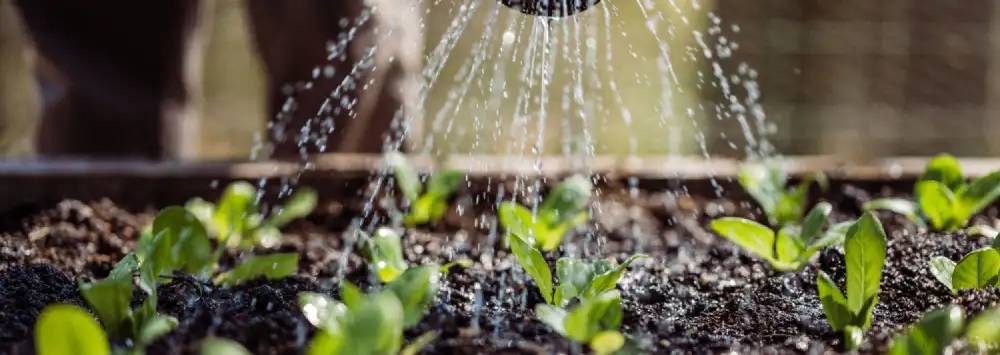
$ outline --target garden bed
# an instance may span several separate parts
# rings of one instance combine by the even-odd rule
[[[731,350],[741,352],[815,353],[842,350],[839,336],[828,326],[816,293],[816,273],[821,270],[844,282],[843,254],[833,248],[821,252],[816,262],[799,272],[782,274],[706,229],[707,222],[719,216],[763,217],[732,179],[710,180],[703,172],[732,175],[733,163],[686,163],[672,171],[628,169],[649,164],[616,161],[597,166],[639,178],[608,178],[594,198],[596,212],[586,227],[574,234],[564,253],[621,260],[634,253],[646,253],[653,258],[636,263],[620,282],[624,311],[622,331],[643,348],[654,353],[718,353]],[[162,168],[157,165],[74,167],[41,164],[3,174],[6,211],[0,218],[0,353],[33,353],[32,325],[41,309],[54,301],[86,306],[77,289],[77,282],[106,276],[114,262],[133,249],[139,232],[161,206],[219,193],[210,188],[231,180],[283,175],[287,172],[273,166],[239,170],[230,165]],[[336,161],[302,176],[302,184],[319,188],[322,202],[314,215],[290,225],[278,250],[301,253],[299,273],[282,281],[258,281],[226,290],[192,278],[181,278],[160,288],[159,310],[180,320],[180,327],[148,348],[150,354],[192,353],[201,339],[211,335],[234,339],[256,354],[300,353],[315,331],[298,310],[297,293],[314,290],[335,296],[341,277],[370,289],[375,283],[361,257],[342,242],[342,235],[355,217],[364,214],[371,161],[363,159],[352,162]],[[435,227],[410,229],[404,237],[406,258],[415,263],[469,258],[475,265],[447,274],[431,310],[416,327],[407,331],[407,339],[432,329],[441,332],[425,353],[571,353],[583,350],[534,319],[534,305],[543,301],[531,282],[502,244],[492,210],[499,180],[511,186],[515,173],[474,172],[469,186],[463,186],[444,221]],[[894,333],[918,320],[926,311],[954,302],[971,313],[1000,304],[1000,289],[963,292],[955,296],[933,278],[925,263],[938,254],[954,259],[990,243],[988,239],[960,234],[923,232],[901,216],[879,213],[890,239],[881,295],[862,353],[884,353]],[[830,163],[802,161],[800,171],[823,166],[833,178],[829,191],[813,197],[833,203],[835,222],[859,217],[862,204],[875,196],[908,195],[916,169],[907,163],[845,168]],[[993,222],[1000,214],[995,205],[976,218],[981,222]],[[222,265],[230,265],[239,255],[227,255]],[[21,193],[10,183],[21,181]],[[545,174],[559,175],[559,167]]]

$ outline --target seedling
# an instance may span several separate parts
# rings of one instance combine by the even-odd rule
[[[965,315],[961,308],[956,306],[948,306],[930,312],[923,317],[921,321],[911,327],[905,332],[895,337],[890,348],[890,355],[933,355],[944,354],[947,347],[956,339],[962,336],[971,344],[988,348],[1000,345],[1000,309],[986,310],[975,317],[966,324]],[[989,353],[985,351],[981,353]]]
[[[602,293],[583,298],[578,305],[567,311],[559,307],[546,304],[538,304],[535,309],[538,319],[553,329],[558,333],[576,342],[588,345],[597,354],[610,354],[621,349],[625,342],[625,338],[618,330],[623,316],[620,293],[616,290],[609,290]]]
[[[499,220],[506,230],[508,235],[515,235],[528,242],[535,248],[545,251],[551,251],[558,248],[566,234],[578,225],[586,221],[588,217],[587,207],[593,188],[589,180],[582,176],[573,176],[559,184],[545,199],[536,214],[529,209],[514,202],[505,202],[500,205],[498,211]]]
[[[845,296],[834,281],[825,273],[821,271],[817,278],[818,296],[822,304],[828,322],[833,329],[843,334],[845,347],[849,349],[857,349],[863,341],[864,333],[871,325],[873,309],[878,302],[881,276],[886,254],[887,242],[884,230],[880,222],[869,211],[849,228],[845,241],[846,285],[847,291]]]
[[[994,308],[982,312],[970,321],[965,331],[965,339],[972,343],[985,345],[994,349],[1000,348],[1000,320],[1000,308]]]
[[[429,177],[425,190],[417,173],[401,154],[391,152],[386,158],[388,163],[395,172],[395,181],[403,195],[409,202],[409,212],[404,218],[404,223],[409,226],[421,225],[440,221],[446,213],[448,208],[448,200],[457,189],[463,177],[462,173],[452,170],[443,171]]]
[[[935,278],[944,285],[953,293],[968,289],[981,289],[991,287],[1000,286],[1000,251],[995,247],[988,247],[976,250],[966,255],[957,263],[945,257],[939,256],[932,258],[929,262],[930,269]]]
[[[835,224],[824,232],[823,228],[832,210],[832,206],[824,202],[814,207],[802,222],[801,227],[790,225],[780,228],[777,233],[770,228],[751,220],[729,217],[717,219],[711,222],[710,226],[715,232],[770,263],[775,270],[782,271],[794,271],[799,270],[809,263],[813,255],[824,248],[842,243],[846,232],[851,223],[847,222]]]
[[[76,306],[62,304],[48,305],[41,313],[36,322],[34,332],[35,349],[38,355],[110,355],[110,347],[107,336],[98,323],[90,314]]]
[[[382,283],[391,283],[411,268],[403,256],[402,238],[394,229],[382,227],[375,230],[374,236],[370,237],[365,233],[359,231],[360,243],[360,252],[374,268],[375,273]],[[472,261],[467,259],[461,259],[445,264],[439,268],[441,273],[446,273],[454,266],[470,267]]]
[[[922,176],[915,185],[914,192],[917,202],[895,198],[874,200],[865,205],[866,210],[883,209],[902,214],[920,225],[925,225],[925,218],[934,230],[954,231],[965,227],[973,215],[988,206],[1000,196],[1000,170],[974,180],[967,184],[957,160],[952,156],[944,154],[936,157],[929,162]]]
[[[744,165],[739,172],[739,181],[744,190],[756,200],[768,218],[770,225],[777,227],[800,222],[805,212],[810,189],[814,182],[825,189],[828,184],[825,175],[820,173],[807,175],[801,183],[793,187],[788,187],[788,177],[779,162],[773,160],[761,163]]]
[[[601,260],[590,262],[584,260],[569,258],[560,258],[556,263],[556,274],[560,283],[556,286],[553,280],[551,270],[541,252],[516,235],[509,237],[512,251],[522,267],[534,281],[540,293],[547,304],[559,307],[563,307],[575,298],[589,298],[605,292],[614,289],[627,267],[637,259],[647,257],[643,255],[635,255],[627,259],[616,267],[612,267],[608,260]]]
[[[282,235],[280,229],[294,220],[308,216],[317,206],[317,193],[309,188],[301,188],[289,198],[281,208],[275,210],[267,217],[260,213],[257,201],[257,189],[247,182],[239,181],[228,185],[217,204],[213,204],[199,198],[193,199],[186,204],[186,208],[208,226],[208,231],[223,245],[245,249],[249,249],[255,246],[262,246],[268,248],[276,246],[281,240]]]
[[[208,338],[202,341],[199,347],[199,354],[204,355],[251,355],[253,354],[239,343],[225,338],[214,338]]]

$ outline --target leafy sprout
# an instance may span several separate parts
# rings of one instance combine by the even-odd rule
[[[223,245],[248,249],[257,246],[272,247],[277,245],[282,237],[280,229],[297,219],[306,217],[315,209],[318,199],[315,189],[301,188],[285,201],[284,205],[274,210],[266,217],[261,213],[257,201],[257,190],[252,184],[239,180],[227,186],[216,205],[198,198],[190,200],[185,207],[208,227],[208,231]]]
[[[929,262],[930,269],[935,278],[954,293],[968,289],[981,289],[991,287],[1000,286],[1000,251],[995,247],[987,247],[973,251],[966,255],[957,263],[945,257],[939,256],[932,258]]]
[[[943,154],[936,157],[929,162],[923,174],[914,187],[915,202],[904,199],[894,198],[873,200],[865,205],[867,210],[883,209],[902,214],[922,226],[927,220],[934,230],[954,231],[965,227],[971,218],[1000,197],[1000,170],[966,183],[959,162],[951,155]]]
[[[558,333],[576,342],[589,345],[596,354],[610,354],[620,349],[625,343],[624,337],[618,330],[623,316],[620,293],[616,290],[609,290],[602,293],[583,298],[580,303],[568,311],[556,306],[545,304],[536,305],[536,314],[539,319]]]
[[[46,307],[41,313],[36,321],[34,333],[36,350],[38,355],[106,355],[110,354],[110,346],[106,335],[96,320],[84,310],[76,306],[61,304],[54,304]]]
[[[361,243],[361,249],[362,253],[374,268],[379,280],[385,283],[392,281],[408,269],[408,265],[403,255],[403,249],[400,235],[395,231],[391,229],[382,227],[377,229],[372,237],[368,238],[362,236]]]
[[[916,324],[894,338],[890,350],[889,355],[930,355],[945,354],[947,347],[961,336],[969,343],[980,348],[991,348],[995,351],[1000,343],[1000,312],[1000,307],[984,311],[967,322],[965,315],[960,307],[952,305],[929,312]],[[981,353],[989,353],[987,350]]]
[[[715,232],[770,263],[775,270],[784,271],[792,271],[799,270],[809,263],[814,254],[824,248],[842,243],[850,222],[835,224],[825,231],[822,230],[832,210],[832,206],[828,203],[823,202],[814,207],[800,225],[787,225],[783,227],[776,233],[772,229],[751,220],[729,217],[717,219],[711,222],[710,226]]]
[[[403,195],[409,202],[409,212],[404,218],[404,224],[411,226],[440,222],[448,210],[448,200],[457,189],[463,177],[463,173],[453,170],[440,172],[429,177],[425,189],[420,180],[420,176],[406,160],[404,156],[398,153],[391,153],[386,156],[388,164],[395,172],[395,181]]]
[[[873,309],[878,302],[881,276],[887,249],[886,235],[880,222],[870,212],[865,214],[848,229],[844,247],[846,260],[846,296],[826,273],[820,272],[817,278],[818,294],[828,322],[833,329],[843,334],[845,347],[849,349],[857,349],[863,340],[864,332],[871,326]]]
[[[819,173],[806,176],[801,183],[793,187],[788,187],[788,178],[779,161],[774,160],[761,163],[747,164],[742,167],[739,173],[739,181],[744,190],[755,199],[768,218],[770,225],[777,227],[800,222],[805,212],[810,189],[813,183],[817,183],[820,187],[825,189],[828,184],[825,175]]]
[[[529,209],[514,202],[505,202],[500,205],[498,211],[499,220],[506,230],[508,235],[515,235],[530,243],[533,247],[546,251],[551,251],[558,248],[566,234],[578,225],[586,221],[588,217],[587,208],[593,187],[590,181],[585,177],[577,175],[569,178],[558,185],[546,198],[538,209],[537,213],[532,213]]]

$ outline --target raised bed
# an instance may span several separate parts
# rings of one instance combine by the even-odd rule
[[[816,262],[799,273],[776,274],[766,264],[707,231],[705,225],[716,216],[738,216],[761,219],[759,212],[732,179],[737,162],[678,159],[596,159],[587,166],[606,178],[594,199],[596,211],[586,229],[575,233],[565,252],[620,259],[638,251],[654,257],[633,267],[621,283],[624,311],[623,332],[651,353],[700,353],[741,352],[816,353],[841,351],[840,337],[829,328],[815,293],[816,271],[823,270],[842,283],[844,275],[843,254],[831,248],[821,252]],[[32,325],[40,310],[54,301],[84,306],[76,282],[106,275],[113,263],[134,247],[139,230],[150,221],[156,209],[197,196],[213,198],[228,180],[278,178],[298,171],[291,163],[246,163],[220,164],[23,162],[0,164],[0,227],[0,353],[33,353]],[[160,311],[180,319],[180,328],[150,346],[150,354],[194,353],[199,340],[211,335],[237,340],[256,354],[301,353],[314,331],[298,309],[296,295],[303,290],[334,294],[341,277],[368,288],[374,285],[363,260],[342,243],[341,234],[365,210],[378,164],[377,156],[336,156],[317,162],[315,168],[302,175],[300,183],[319,189],[322,201],[315,214],[290,226],[278,251],[298,251],[302,258],[297,276],[280,281],[260,281],[226,290],[192,279],[161,287]],[[443,163],[469,172],[470,182],[461,189],[443,223],[431,228],[410,229],[405,237],[407,259],[415,263],[470,258],[474,266],[448,275],[428,315],[406,335],[410,338],[432,329],[442,334],[424,353],[574,353],[584,351],[533,319],[534,304],[542,302],[533,285],[499,241],[494,210],[498,187],[531,170],[531,163],[487,157],[467,157]],[[884,353],[893,334],[933,308],[954,302],[972,312],[1000,304],[1000,290],[969,291],[954,296],[931,276],[925,263],[931,256],[942,255],[955,259],[991,241],[959,234],[924,232],[900,216],[880,213],[890,239],[881,297],[863,353]],[[900,159],[848,166],[826,158],[790,159],[792,172],[824,170],[832,177],[829,191],[812,197],[833,203],[835,221],[858,218],[861,204],[874,196],[907,195],[924,162],[920,159]],[[542,175],[551,183],[575,168],[558,159],[544,161]],[[975,175],[1000,166],[1000,161],[963,161],[966,172]],[[1000,215],[998,207],[993,205],[975,220],[992,224]]]

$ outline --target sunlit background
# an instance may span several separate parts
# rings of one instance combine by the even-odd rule
[[[555,155],[590,133],[595,154],[682,155],[742,156],[745,144],[735,120],[718,118],[712,108],[724,102],[715,83],[713,61],[705,59],[696,34],[702,34],[714,51],[719,41],[736,44],[732,56],[718,62],[733,87],[742,89],[744,77],[756,77],[772,142],[780,153],[799,155],[830,154],[860,159],[888,156],[925,155],[946,151],[965,156],[988,156],[1000,153],[1000,7],[992,0],[783,0],[751,1],[739,0],[691,1],[606,0],[601,6],[573,19],[573,24],[551,26],[553,45],[566,47],[555,60],[547,110],[522,111],[530,120],[547,117],[542,149]],[[521,133],[536,137],[538,128],[533,122],[523,132],[511,130],[520,92],[488,91],[490,80],[518,81],[524,57],[540,23],[505,9],[493,11],[494,3],[485,1],[462,35],[431,92],[412,145],[439,153],[501,154],[512,151]],[[193,159],[239,159],[248,157],[255,133],[263,129],[267,113],[263,70],[248,29],[247,13],[240,0],[202,1],[204,50],[199,94],[195,101],[199,119]],[[32,155],[33,132],[37,128],[39,100],[32,76],[34,53],[12,0],[0,0],[0,153],[9,156]],[[425,53],[430,55],[459,10],[458,1],[426,1]],[[580,77],[585,101],[567,106],[564,100]],[[678,84],[669,84],[662,66],[665,47]],[[588,47],[599,56],[597,61],[584,60],[581,68],[572,53],[586,53]],[[473,83],[457,107],[454,95],[469,80]],[[497,55],[507,40],[509,55]],[[476,64],[481,69],[470,73],[468,66]],[[650,6],[645,14],[639,1]],[[646,27],[653,20],[656,32]],[[592,108],[583,115],[577,108]]]

